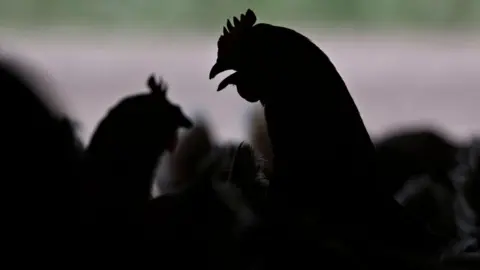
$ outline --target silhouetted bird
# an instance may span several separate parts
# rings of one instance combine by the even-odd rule
[[[123,98],[115,105],[99,123],[86,150],[84,164],[84,178],[89,181],[92,200],[90,205],[94,213],[94,224],[96,233],[92,233],[96,239],[91,241],[103,241],[107,246],[97,244],[96,249],[105,253],[111,248],[114,256],[122,256],[113,252],[141,252],[137,241],[142,241],[144,235],[141,229],[141,215],[151,197],[151,191],[154,173],[160,156],[165,150],[174,151],[177,139],[178,128],[190,128],[192,123],[179,106],[171,103],[167,97],[167,86],[163,80],[157,82],[153,74],[147,81],[149,92],[134,95]]]
[[[424,128],[411,128],[394,131],[376,141],[377,167],[380,173],[378,179],[383,191],[392,194],[404,206],[405,211],[424,221],[431,229],[445,237],[445,244],[456,237],[457,231],[453,206],[453,200],[456,193],[449,175],[458,163],[456,159],[458,147],[446,139],[436,131],[426,127]],[[250,123],[249,138],[252,142],[253,147],[269,158],[266,159],[267,165],[272,158],[271,148],[262,111],[254,109]],[[306,142],[304,147],[308,148],[312,142]],[[413,185],[419,188],[414,191],[410,190]]]
[[[170,102],[167,97],[167,85],[162,81],[157,83],[152,75],[147,82],[151,92],[134,95],[124,98],[110,110],[106,116],[98,125],[87,148],[85,155],[89,170],[93,167],[93,174],[97,176],[94,184],[100,197],[107,200],[106,204],[122,205],[134,205],[143,204],[149,200],[154,170],[161,154],[166,150],[173,151],[176,145],[178,129],[183,127],[190,128],[193,124],[182,111],[180,107]]]
[[[277,266],[288,267],[311,267],[327,260],[340,261],[331,254],[318,258],[323,246],[330,242],[354,248],[358,259],[370,250],[378,247],[380,243],[399,246],[399,241],[415,240],[419,243],[410,244],[407,249],[419,246],[424,240],[420,238],[425,232],[402,217],[401,208],[392,197],[382,193],[376,181],[375,150],[356,106],[342,78],[325,53],[306,37],[291,29],[263,23],[256,24],[256,15],[249,10],[239,18],[233,18],[233,25],[229,20],[217,44],[218,48],[217,59],[209,74],[210,80],[225,70],[236,70],[218,85],[218,92],[230,84],[235,85],[240,96],[250,103],[260,101],[263,105],[268,132],[272,146],[274,171],[269,190],[269,200],[272,205],[272,224],[275,229],[272,248]],[[415,229],[420,232],[412,236]]]
[[[2,115],[4,141],[3,154],[6,158],[2,170],[4,177],[2,183],[4,204],[2,210],[2,229],[5,236],[2,241],[5,248],[5,258],[13,259],[25,258],[29,261],[35,261],[37,265],[47,264],[54,265],[60,257],[70,260],[79,250],[78,238],[80,226],[77,226],[82,218],[82,206],[80,200],[83,196],[76,188],[82,184],[76,177],[79,171],[80,160],[83,149],[67,116],[60,112],[59,108],[52,102],[53,98],[44,87],[30,75],[25,66],[9,59],[1,59],[0,64],[0,81],[3,98]]]

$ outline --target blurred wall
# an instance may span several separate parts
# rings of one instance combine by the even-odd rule
[[[213,120],[219,136],[226,139],[244,138],[245,116],[250,106],[238,97],[233,89],[220,94],[214,91],[219,80],[208,81],[207,74],[216,56],[216,40],[227,18],[244,12],[248,6],[253,8],[261,21],[277,23],[294,27],[312,38],[331,58],[346,81],[371,133],[375,135],[400,126],[429,124],[438,127],[457,139],[465,139],[474,134],[480,134],[480,121],[476,120],[480,112],[480,81],[477,74],[480,69],[480,1],[476,0],[292,0],[236,1],[230,0],[178,1],[134,0],[36,0],[1,0],[0,5],[0,47],[4,53],[15,54],[42,71],[66,103],[67,110],[84,124],[83,135],[86,140],[98,120],[120,96],[144,89],[144,81],[151,72],[161,73],[170,84],[172,99],[182,104],[189,113],[202,112]]]
[[[480,16],[480,2],[476,0],[296,0],[201,0],[166,0],[162,1],[152,0],[84,0],[80,1],[70,0],[1,0],[0,5],[0,21],[2,25],[30,26],[68,24],[77,24],[110,27],[173,27],[177,26],[194,27],[208,27],[217,26],[219,21],[223,21],[226,16],[232,16],[248,8],[253,8],[264,19],[271,21],[299,21],[339,25],[353,24],[357,27],[361,26],[368,27],[452,27],[456,26],[467,27],[478,27]]]

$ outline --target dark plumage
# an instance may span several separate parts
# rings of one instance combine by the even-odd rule
[[[90,204],[93,214],[93,227],[92,237],[95,244],[90,248],[107,259],[112,258],[107,256],[120,257],[128,254],[134,259],[134,253],[146,257],[144,246],[139,244],[144,238],[141,220],[141,214],[151,198],[151,192],[154,173],[160,156],[167,150],[172,151],[175,147],[179,128],[190,128],[192,124],[188,117],[184,114],[179,106],[171,103],[167,96],[167,86],[163,80],[157,82],[152,74],[147,81],[149,92],[134,95],[123,98],[115,105],[99,123],[86,150],[84,161],[84,179],[89,182]]]
[[[152,183],[153,174],[159,157],[166,149],[171,151],[176,147],[177,133],[178,129],[183,127],[190,128],[192,124],[188,117],[183,113],[180,107],[170,102],[166,96],[167,86],[162,80],[157,84],[152,74],[147,83],[151,92],[129,96],[119,101],[108,113],[96,129],[86,150],[86,157],[87,169],[96,175],[95,185],[99,197],[104,198],[117,205],[123,202],[137,204],[148,200]]]
[[[172,184],[168,190],[149,204],[147,219],[148,231],[152,232],[148,237],[149,242],[158,243],[161,248],[154,249],[162,255],[162,264],[177,269],[199,265],[208,269],[249,269],[253,265],[257,265],[261,254],[261,238],[258,234],[265,205],[265,194],[267,183],[264,178],[262,163],[252,148],[246,143],[230,143],[218,146],[212,138],[206,122],[202,121],[195,124],[195,127],[187,132],[180,141],[179,146],[171,158]]]
[[[79,187],[82,183],[76,178],[83,149],[67,116],[61,113],[58,107],[52,102],[53,96],[28,73],[24,65],[19,65],[16,61],[0,59],[0,82],[3,98],[2,117],[4,141],[3,154],[6,158],[3,164],[3,177],[2,186],[4,203],[2,209],[2,229],[4,233],[3,243],[7,248],[5,258],[27,257],[41,266],[45,261],[49,266],[58,261],[52,258],[51,253],[70,261],[78,250],[80,235],[78,223],[82,218]]]
[[[269,192],[269,200],[271,204],[272,224],[277,232],[273,237],[279,241],[272,248],[276,253],[275,260],[291,263],[295,267],[314,263],[321,247],[328,238],[354,248],[359,254],[381,243],[390,245],[406,240],[416,226],[405,223],[407,219],[401,218],[401,208],[392,197],[381,192],[376,180],[375,149],[356,106],[342,78],[326,54],[306,37],[291,29],[263,23],[256,24],[256,15],[250,9],[232,24],[229,20],[218,42],[217,60],[210,72],[210,80],[223,71],[232,69],[237,71],[219,84],[218,91],[230,84],[235,85],[240,96],[249,102],[262,102],[274,158],[274,170]],[[408,225],[408,234],[401,231]],[[419,236],[418,232],[412,240]]]
[[[402,188],[406,181],[413,177],[417,177],[423,175],[427,175],[431,177],[433,181],[440,184],[453,192],[454,188],[450,178],[449,174],[458,164],[456,159],[458,147],[452,142],[435,130],[426,128],[411,128],[411,129],[393,132],[375,143],[377,156],[377,165],[380,173],[379,178],[380,183],[389,193],[393,195]]]
[[[480,215],[480,202],[478,194],[480,194],[480,139],[475,139],[470,147],[470,158],[469,163],[471,169],[468,183],[466,186],[467,191],[465,192],[471,206],[478,215]]]
[[[468,159],[465,165],[467,166],[466,181],[463,188],[463,192],[466,200],[475,215],[475,225],[477,228],[475,235],[475,237],[477,240],[477,246],[480,246],[480,185],[480,141],[477,137],[469,147],[467,151],[468,155]]]
[[[257,109],[252,112],[248,128],[248,138],[252,145],[252,147],[262,155],[264,160],[265,171],[267,178],[271,178],[273,171],[273,164],[272,166],[273,159],[273,155],[265,121],[263,113],[263,108],[257,110]]]

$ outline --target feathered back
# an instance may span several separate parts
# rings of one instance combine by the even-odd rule
[[[77,242],[74,238],[82,233],[72,234],[82,218],[80,211],[82,206],[80,201],[83,197],[80,186],[82,182],[76,181],[82,148],[68,117],[60,114],[60,110],[50,102],[53,98],[34,80],[24,72],[24,69],[14,63],[1,59],[0,64],[0,80],[3,99],[2,124],[5,146],[2,153],[6,158],[2,165],[3,180],[2,185],[4,205],[2,209],[2,223],[5,234],[2,242],[16,252],[22,249],[22,254],[34,259],[55,254],[64,257],[64,250],[73,251]],[[27,250],[22,247],[26,242],[31,247]],[[44,246],[46,242],[51,243],[49,247]]]
[[[100,122],[93,134],[85,154],[84,171],[91,187],[92,197],[100,201],[97,205],[101,204],[109,207],[115,205],[131,205],[135,203],[144,203],[150,199],[154,175],[160,158],[166,150],[173,150],[177,142],[177,133],[180,128],[190,128],[192,123],[179,106],[172,103],[167,99],[167,84],[161,79],[157,83],[152,74],[146,82],[150,92],[128,96],[120,100],[107,114]]]
[[[448,189],[452,191],[453,187],[451,182],[447,177],[449,172],[457,165],[456,156],[458,148],[445,136],[438,131],[432,128],[409,128],[411,129],[398,130],[384,137],[376,142],[376,156],[381,178],[379,179],[384,187],[388,186],[389,192],[395,192],[402,187],[409,178],[425,174],[431,176],[433,181],[438,182]]]
[[[16,170],[14,174],[8,174],[18,179],[18,184],[47,186],[51,184],[55,185],[65,185],[64,181],[54,183],[65,177],[71,177],[73,168],[79,160],[82,151],[82,147],[68,116],[62,115],[57,107],[51,102],[54,98],[24,71],[23,67],[14,62],[6,60],[0,60],[0,79],[4,96],[4,108],[10,108],[4,114],[4,127],[8,143],[16,150],[9,155],[9,162],[20,162],[13,166],[5,166]],[[38,194],[44,192],[32,186],[21,191],[27,192],[31,191]],[[49,187],[45,191],[53,191],[55,187]],[[31,168],[17,171],[20,167]],[[51,179],[45,183],[46,180],[38,181],[38,179]],[[59,189],[64,189],[58,186]]]
[[[266,200],[266,193],[269,183],[267,176],[265,174],[265,161],[251,145],[245,142],[241,142],[238,146],[235,152],[230,171],[231,171],[231,177],[229,180],[243,192],[248,205],[255,211],[260,211],[265,206]]]

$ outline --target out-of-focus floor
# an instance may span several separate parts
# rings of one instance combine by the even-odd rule
[[[87,35],[64,37],[60,35],[16,34],[2,34],[1,49],[5,52],[13,52],[49,75],[51,83],[65,101],[71,114],[83,123],[82,135],[87,138],[99,119],[114,102],[123,95],[145,89],[144,84],[148,75],[153,72],[163,75],[171,87],[170,95],[173,100],[183,105],[188,113],[203,112],[211,119],[221,138],[237,139],[244,137],[245,113],[250,106],[240,99],[233,88],[220,93],[215,92],[219,80],[208,81],[208,72],[216,56],[216,36],[191,36],[186,33],[180,37],[172,38],[168,35],[149,36],[112,34],[107,36]],[[376,135],[400,125],[421,124],[426,123],[438,126],[457,139],[468,138],[472,133],[480,134],[480,40],[473,35],[440,33],[428,35],[417,34],[413,35],[404,34],[388,35],[358,33],[354,32],[333,35],[310,30],[310,36],[326,51],[345,79],[371,133]]]

